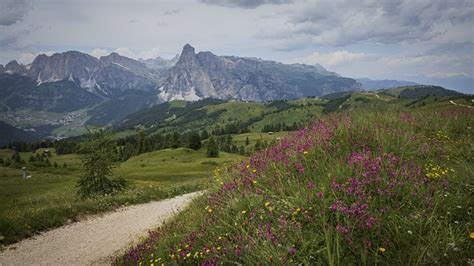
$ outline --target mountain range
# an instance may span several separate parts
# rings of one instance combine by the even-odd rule
[[[53,123],[55,128],[64,126],[61,121],[67,121],[73,125],[110,125],[143,108],[174,100],[194,101],[206,98],[231,99],[250,101],[267,101],[285,99],[294,99],[309,96],[320,96],[332,93],[389,87],[393,85],[411,85],[394,81],[372,81],[367,79],[359,80],[341,76],[318,65],[288,64],[254,58],[230,56],[219,56],[207,51],[196,53],[192,45],[186,44],[180,54],[169,60],[161,58],[142,60],[136,60],[114,53],[98,58],[82,52],[74,51],[37,56],[31,64],[23,65],[14,60],[4,66],[0,64],[0,119],[20,128],[32,128]],[[56,122],[52,122],[48,115],[58,117]],[[25,120],[25,116],[42,118]]]

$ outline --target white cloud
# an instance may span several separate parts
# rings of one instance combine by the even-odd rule
[[[303,58],[289,60],[288,62],[297,63],[301,63],[313,65],[314,64],[320,64],[324,66],[331,66],[329,67],[360,61],[371,61],[376,60],[380,57],[374,54],[358,53],[350,52],[346,50],[337,51],[328,53],[322,53],[316,52],[312,54],[307,57]]]
[[[24,64],[30,64],[37,56],[41,54],[45,54],[49,56],[53,55],[56,52],[51,51],[48,51],[44,52],[31,52],[23,53],[17,60],[19,63]]]
[[[113,51],[123,56],[138,60],[139,59],[146,59],[155,58],[159,56],[162,56],[162,52],[160,48],[156,47],[148,50],[149,49],[138,51],[134,51],[127,47],[121,47],[116,49]]]
[[[138,58],[136,54],[133,51],[126,47],[121,47],[116,49],[115,48],[114,52],[126,57],[133,58],[131,59],[136,59]]]
[[[96,48],[92,50],[90,54],[95,57],[98,58],[102,57],[100,56],[105,56],[109,54],[110,54],[108,50],[106,49]]]
[[[149,50],[143,51],[138,54],[138,58],[146,59],[155,58],[161,55],[161,49],[157,47],[156,47]]]
[[[429,78],[439,78],[443,79],[452,78],[469,78],[469,76],[467,73],[461,72],[435,72],[433,73],[427,73],[425,76]]]

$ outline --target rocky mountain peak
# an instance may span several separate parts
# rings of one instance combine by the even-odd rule
[[[195,48],[193,47],[189,44],[185,44],[183,47],[181,55],[181,56],[185,55],[183,56],[190,55],[194,55],[195,53]]]
[[[20,74],[26,71],[26,67],[24,65],[20,64],[15,60],[11,60],[4,68],[4,71],[11,74],[12,73],[20,73]]]
[[[183,48],[179,59],[177,63],[177,65],[186,65],[184,66],[196,65],[196,61],[195,48],[188,44],[186,44]]]
[[[48,56],[43,54],[36,57],[31,66],[27,74],[28,76],[37,81],[37,83],[51,82],[76,78],[80,80],[82,88],[83,87],[91,88],[95,86],[92,75],[100,68],[100,63],[98,59],[90,55],[76,51],[67,51],[69,52],[58,53]]]

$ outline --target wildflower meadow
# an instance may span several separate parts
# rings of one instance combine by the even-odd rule
[[[402,265],[422,264],[465,265],[474,262],[474,230],[472,211],[474,201],[473,162],[474,149],[472,131],[474,124],[474,110],[452,106],[435,110],[392,111],[370,110],[341,112],[324,117],[310,126],[281,139],[268,148],[237,164],[219,168],[214,171],[211,188],[188,208],[159,229],[150,232],[149,237],[138,245],[133,247],[117,260],[116,264],[160,265],[195,264],[205,265],[228,264],[292,264],[315,265],[379,264]]]

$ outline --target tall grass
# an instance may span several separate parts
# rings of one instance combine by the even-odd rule
[[[319,264],[337,265],[354,264],[465,264],[471,262],[474,249],[472,214],[474,186],[472,176],[474,172],[472,130],[474,123],[474,112],[466,108],[445,108],[436,112],[366,111],[336,114],[321,120],[309,127],[293,134],[247,160],[228,168],[216,168],[213,185],[208,194],[193,202],[192,206],[165,225],[155,231],[142,243],[132,248],[122,257],[117,260],[117,264],[151,264],[164,262],[168,264],[302,264],[306,265]]]

